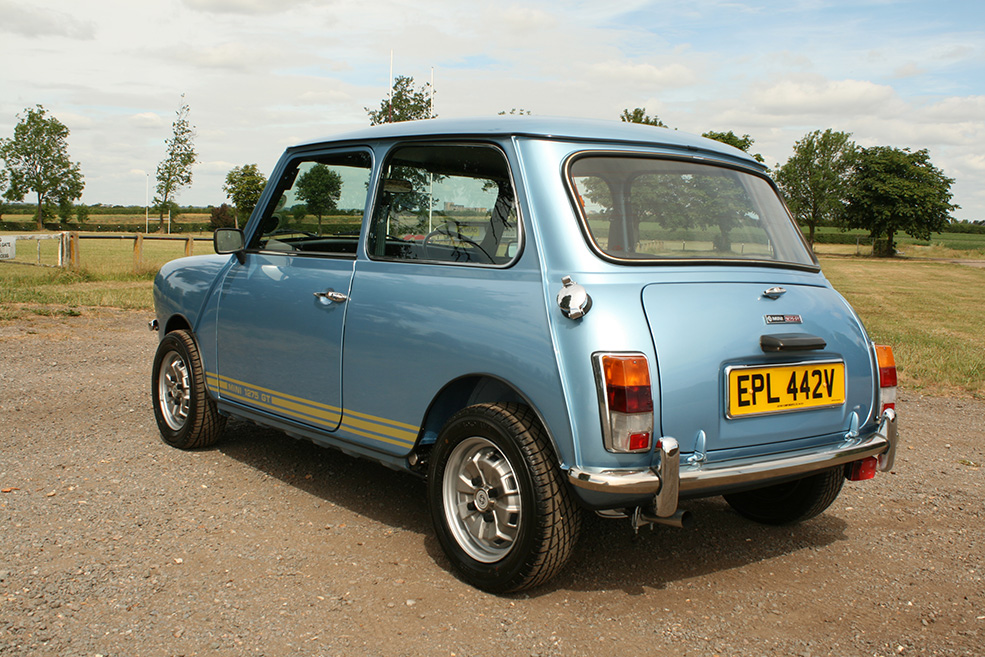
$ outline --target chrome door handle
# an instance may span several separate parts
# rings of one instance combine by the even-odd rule
[[[326,299],[333,302],[340,303],[346,301],[348,297],[343,293],[330,290],[326,292],[317,292],[313,293],[315,297],[322,299]]]

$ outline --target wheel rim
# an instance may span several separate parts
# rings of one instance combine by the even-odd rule
[[[496,446],[485,438],[471,437],[458,444],[449,456],[443,477],[442,499],[446,521],[457,543],[471,558],[483,563],[493,563],[505,557],[514,545],[521,522],[521,500],[516,474],[511,463]]]
[[[188,368],[184,360],[177,352],[171,351],[162,359],[158,381],[158,388],[159,406],[163,417],[168,426],[174,430],[180,430],[187,421],[191,394]]]

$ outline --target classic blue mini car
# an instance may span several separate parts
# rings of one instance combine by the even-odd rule
[[[468,582],[492,592],[512,591],[543,583],[563,567],[576,542],[583,508],[633,523],[686,524],[681,500],[721,494],[738,513],[764,523],[787,523],[811,518],[832,504],[846,478],[864,480],[892,467],[896,444],[895,371],[891,348],[872,345],[857,315],[828,283],[762,165],[731,146],[648,125],[504,116],[487,120],[433,120],[385,125],[287,149],[245,230],[217,230],[214,255],[178,259],[161,268],[154,289],[160,343],[153,365],[153,408],[165,442],[184,449],[211,445],[222,435],[227,417],[244,419],[426,477],[435,531],[449,559]]]

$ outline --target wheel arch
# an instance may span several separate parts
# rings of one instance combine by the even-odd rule
[[[196,339],[194,331],[192,329],[191,324],[185,316],[181,314],[175,314],[168,318],[164,324],[161,334],[162,337],[167,334],[177,330],[185,330],[192,334],[192,337]]]
[[[558,463],[563,462],[554,434],[537,405],[516,386],[504,379],[490,374],[473,374],[460,377],[448,383],[437,393],[426,411],[417,443],[414,450],[417,453],[426,453],[435,442],[440,431],[453,415],[464,408],[482,403],[508,403],[513,402],[523,404],[531,409],[548,439],[551,448]]]

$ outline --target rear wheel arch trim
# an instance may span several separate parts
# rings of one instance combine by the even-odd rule
[[[450,381],[442,387],[434,397],[425,412],[415,450],[433,445],[442,429],[453,416],[464,408],[483,403],[503,403],[516,402],[525,405],[532,411],[546,436],[556,459],[563,471],[565,463],[554,432],[538,407],[524,392],[510,382],[496,375],[476,373],[461,376]]]

